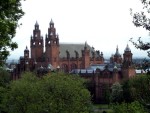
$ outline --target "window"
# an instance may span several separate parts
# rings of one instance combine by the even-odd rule
[[[35,34],[35,37],[37,37],[37,34]]]

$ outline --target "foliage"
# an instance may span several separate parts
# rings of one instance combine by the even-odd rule
[[[137,27],[142,27],[149,31],[150,31],[150,20],[149,16],[150,10],[150,1],[148,0],[140,0],[143,6],[143,7],[140,12],[133,12],[132,8],[131,11],[131,15],[133,18],[133,24]],[[144,42],[141,40],[141,36],[140,38],[139,36],[138,43],[133,41],[132,38],[130,40],[137,49],[146,50],[150,49],[150,43],[148,42]],[[148,51],[148,55],[150,58],[150,51]]]
[[[113,84],[111,88],[112,90],[111,96],[110,99],[111,97],[111,102],[122,102],[123,98],[123,92],[122,85],[119,83],[117,82]]]
[[[13,50],[17,48],[17,43],[12,41],[12,39],[15,35],[16,33],[16,29],[19,24],[18,23],[19,19],[24,15],[24,11],[23,13],[21,5],[21,0],[0,0],[0,27],[1,25],[0,30],[0,64],[4,63],[2,62],[4,59],[5,61],[9,54],[9,51],[10,49]]]
[[[140,75],[142,76],[138,75],[140,76],[135,76],[135,77],[129,80],[130,90],[131,96],[134,100],[138,100],[139,101],[145,105],[150,103],[150,88],[149,90],[150,84],[150,79],[149,75]]]
[[[124,103],[124,102],[120,104],[114,104],[112,108],[114,113],[147,113],[143,106],[137,101],[135,101],[131,103]]]
[[[11,80],[10,73],[5,70],[6,69],[0,68],[0,85],[1,87],[5,87],[9,84]]]
[[[110,98],[111,92],[110,91],[109,84],[105,84],[104,87],[105,89],[103,95],[105,102],[109,104],[110,102]]]
[[[43,77],[44,78],[39,78],[34,75],[35,74],[29,73],[25,73],[20,80],[14,81],[10,84],[10,89],[6,95],[3,100],[3,110],[9,113],[60,113],[88,113],[91,109],[90,93],[89,92],[84,86],[84,80],[76,76],[66,75],[58,73],[54,73]]]
[[[134,100],[131,95],[130,88],[130,86],[129,81],[125,81],[122,83],[123,93],[123,101],[127,103],[130,103],[134,101]]]

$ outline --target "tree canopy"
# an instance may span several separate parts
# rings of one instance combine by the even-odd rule
[[[149,90],[150,83],[150,79],[149,75],[140,75],[142,76],[137,76],[129,80],[129,91],[131,92],[128,92],[132,95],[130,96],[135,100],[140,101],[138,102],[145,104],[143,105],[148,105],[150,102],[150,88]]]
[[[62,113],[86,113],[90,112],[91,108],[91,99],[89,91],[85,88],[84,84],[84,80],[76,76],[60,74],[56,73],[49,75],[42,77],[44,78],[39,78],[34,75],[35,74],[29,73],[25,73],[20,80],[14,81],[10,84],[10,87],[8,91],[3,96],[3,100],[1,105],[1,109],[6,112],[11,113]]]
[[[16,33],[16,29],[19,24],[18,22],[20,18],[24,15],[24,13],[21,6],[21,0],[0,0],[0,27],[1,25],[0,30],[0,63],[1,65],[3,61],[6,60],[10,53],[10,50],[13,50],[17,48],[18,47],[17,43],[12,41],[12,40],[14,37]]]
[[[143,7],[140,12],[133,12],[132,8],[131,11],[131,15],[133,18],[133,24],[137,27],[142,27],[147,30],[150,31],[150,19],[149,15],[150,11],[150,1],[148,0],[140,0],[143,6]],[[134,42],[132,39],[132,37],[130,40],[137,49],[145,50],[149,50],[150,48],[150,43],[148,42],[144,42],[140,39],[142,38],[140,36],[138,40],[137,41],[139,42]],[[148,55],[150,58],[150,51],[148,51]]]

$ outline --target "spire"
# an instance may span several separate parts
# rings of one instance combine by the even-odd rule
[[[115,56],[121,56],[119,52],[118,45],[117,46]]]
[[[85,43],[85,48],[87,48],[87,40]]]
[[[131,50],[128,45],[128,43],[125,49],[125,51],[131,51]]]
[[[27,45],[25,50],[29,50],[28,49]]]
[[[24,51],[26,52],[29,51],[27,45]]]
[[[36,21],[35,25],[35,29],[38,30],[39,29],[39,25],[37,21]]]
[[[54,28],[54,23],[52,19],[51,18],[50,24],[49,22],[50,28]]]
[[[35,26],[39,26],[38,22],[36,20]]]
[[[54,24],[53,20],[51,18],[50,24]]]

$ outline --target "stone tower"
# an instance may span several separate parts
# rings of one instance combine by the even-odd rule
[[[90,64],[90,51],[87,47],[87,42],[85,42],[84,50],[82,50],[82,63],[83,61],[82,65],[83,67],[81,68],[87,68]]]
[[[135,75],[135,70],[132,60],[132,55],[131,50],[128,45],[128,43],[124,51],[123,58],[122,71],[124,79],[128,79],[133,76]]]
[[[29,59],[29,51],[26,45],[26,49],[24,51],[24,57],[25,59]]]
[[[48,30],[48,34],[46,34],[45,43],[45,50],[46,48],[45,54],[47,63],[50,64],[55,68],[59,65],[59,38],[57,34],[56,36],[56,29],[55,29],[53,20],[51,19]]]
[[[31,42],[30,40],[31,50],[31,58],[39,62],[41,62],[42,59],[41,58],[43,54],[43,48],[44,46],[43,41],[43,37],[41,35],[41,31],[40,31],[38,22],[36,22],[35,25],[35,27],[33,31],[33,36],[31,36]]]
[[[124,61],[129,63],[130,66],[132,62],[132,54],[130,49],[128,45],[128,43],[124,51],[123,57]]]

